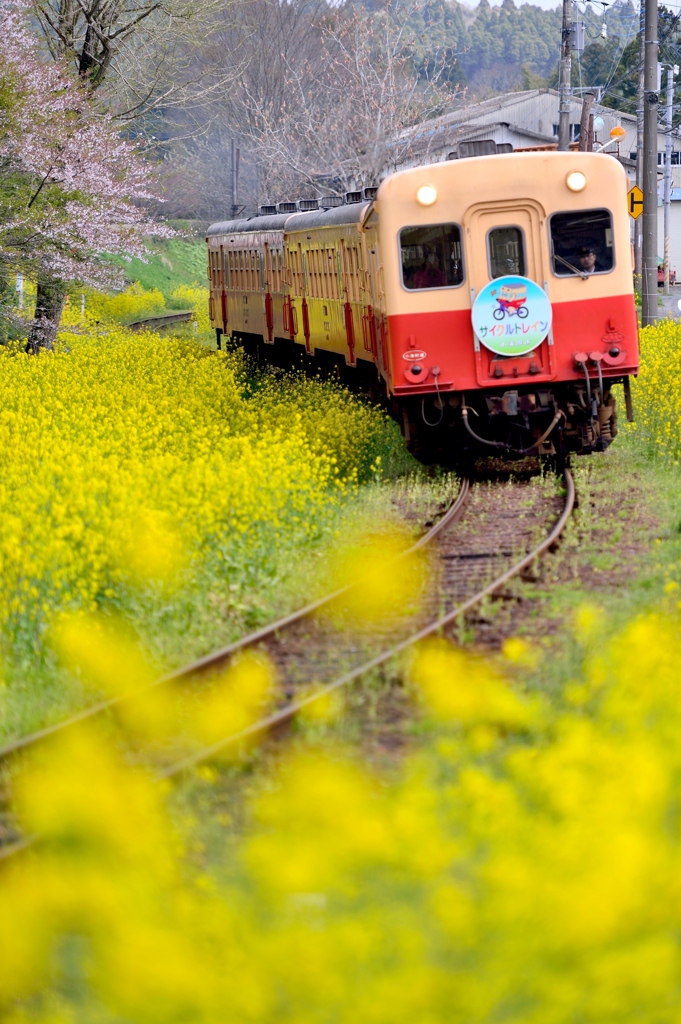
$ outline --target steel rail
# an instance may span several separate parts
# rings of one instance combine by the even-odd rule
[[[286,724],[307,707],[385,663],[422,640],[445,628],[487,597],[492,595],[554,545],[562,533],[574,508],[576,491],[573,478],[569,470],[565,470],[566,498],[564,509],[553,528],[544,540],[515,564],[489,584],[445,615],[433,621],[414,634],[356,668],[348,672],[304,698],[290,703],[268,716],[239,731],[213,743],[156,773],[157,780],[168,779],[181,774],[230,746],[264,735]]]
[[[302,699],[292,702],[248,727],[211,744],[156,773],[153,777],[159,782],[180,775],[228,747],[254,738],[263,737],[288,723],[307,707],[383,664],[420,641],[445,628],[487,597],[493,594],[553,546],[561,535],[569,519],[575,505],[575,485],[571,474],[567,469],[564,474],[566,486],[566,501],[559,519],[544,540],[521,559],[489,584],[445,615],[433,621],[411,636]],[[443,518],[408,551],[421,547],[449,522],[461,514],[465,500],[460,493],[457,500]],[[37,844],[41,838],[39,834],[32,834],[0,847],[0,861],[7,860]],[[317,607],[324,603],[323,599],[307,608]],[[346,593],[354,584],[336,593]],[[295,622],[295,615],[287,618]]]
[[[249,634],[181,668],[160,677],[144,687],[129,691],[97,703],[61,721],[11,741],[0,748],[0,762],[88,719],[99,715],[123,702],[158,686],[183,681],[220,667],[232,656],[287,628],[362,585],[364,577],[360,578]],[[470,491],[470,480],[463,477],[457,497],[444,515],[411,546],[386,563],[386,568],[421,549],[436,537],[445,527],[454,523],[461,517]]]

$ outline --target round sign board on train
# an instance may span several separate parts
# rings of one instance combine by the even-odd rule
[[[493,280],[480,291],[474,302],[472,310],[472,322],[475,335],[484,346],[494,353],[503,356],[521,356],[534,350],[548,335],[552,322],[552,307],[546,292],[534,281],[518,275],[508,275]]]

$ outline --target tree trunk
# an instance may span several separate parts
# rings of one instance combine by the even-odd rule
[[[41,349],[51,350],[53,345],[60,322],[66,294],[66,284],[62,280],[40,276],[37,283],[37,292],[34,318],[26,348],[27,352],[35,354]]]

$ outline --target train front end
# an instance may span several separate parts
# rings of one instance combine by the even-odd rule
[[[423,457],[430,446],[436,459],[465,442],[520,453],[590,452],[605,449],[618,431],[612,385],[622,381],[627,399],[629,376],[638,373],[638,342],[624,170],[617,160],[602,154],[546,151],[489,156],[449,161],[396,173],[381,184],[376,201],[389,339],[388,387],[403,409],[404,430],[416,453]]]

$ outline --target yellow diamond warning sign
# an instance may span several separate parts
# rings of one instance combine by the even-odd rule
[[[643,211],[643,191],[636,185],[634,185],[627,194],[627,203],[629,215],[634,219],[637,219]]]

